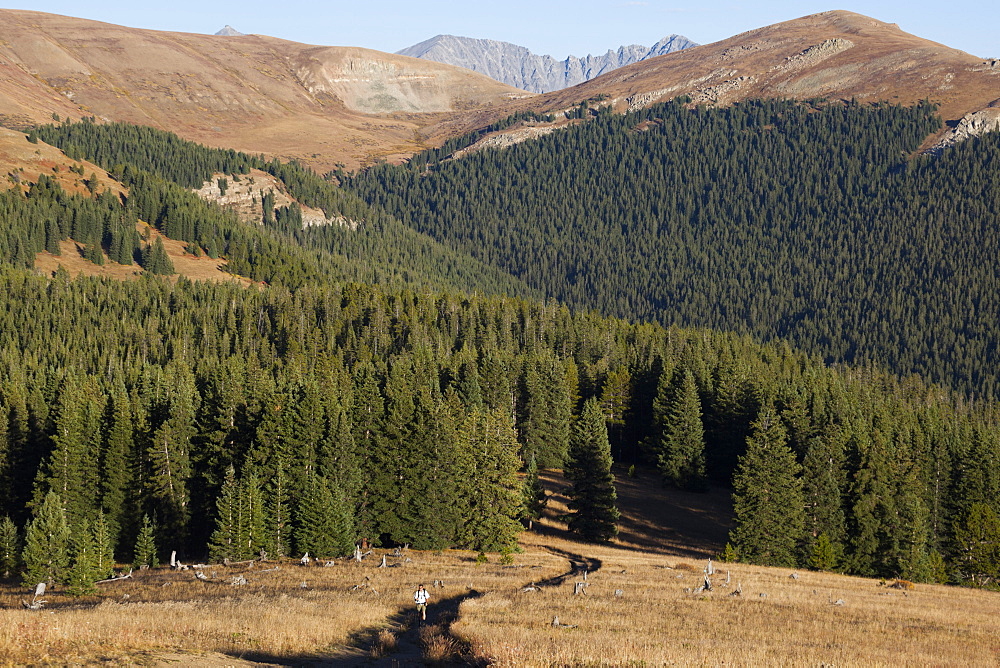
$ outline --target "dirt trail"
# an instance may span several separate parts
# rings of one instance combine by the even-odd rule
[[[475,660],[467,643],[451,634],[450,629],[452,623],[458,619],[459,607],[463,601],[479,597],[480,593],[474,590],[465,594],[438,599],[431,598],[427,608],[427,621],[421,620],[413,607],[407,606],[403,608],[379,629],[369,629],[358,634],[358,640],[348,649],[331,658],[309,664],[314,667],[331,666],[348,668],[366,666],[395,668],[409,666],[424,666],[428,664],[426,644],[433,643],[446,650],[447,659],[432,661],[437,665],[459,665],[470,666],[485,665]],[[390,629],[396,633],[395,647],[382,656],[375,656],[372,648],[378,644],[377,634],[380,629]]]
[[[371,649],[377,641],[372,639],[377,630],[371,629],[359,635],[359,641],[339,657],[310,665],[354,667],[369,666],[393,668],[409,666],[424,666],[430,662],[439,665],[485,666],[485,662],[473,656],[467,642],[451,633],[451,626],[459,617],[459,608],[463,601],[480,597],[481,593],[474,590],[469,593],[431,601],[428,607],[428,617],[426,621],[419,620],[415,610],[406,607],[390,619],[388,627],[398,630],[395,648],[383,656],[374,657]],[[568,571],[541,581],[524,583],[520,586],[536,585],[547,586],[561,585],[569,578],[598,571],[603,565],[602,560],[547,546],[546,551],[568,560]],[[432,655],[435,649],[448,648],[448,658],[444,660]]]

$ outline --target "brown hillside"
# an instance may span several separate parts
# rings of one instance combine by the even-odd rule
[[[637,108],[685,94],[705,104],[724,104],[755,97],[823,98],[912,103],[926,98],[940,105],[940,112],[951,127],[969,114],[1000,102],[1000,61],[988,61],[903,32],[897,26],[845,11],[826,12],[750,31],[731,38],[627,66],[570,89],[534,97],[464,69],[360,48],[311,46],[258,35],[226,37],[142,30],[35,12],[0,9],[0,123],[16,126],[49,121],[53,113],[74,118],[84,114],[156,126],[205,144],[301,160],[322,171],[342,162],[351,168],[380,159],[394,161],[522,109],[557,111],[589,99],[608,100],[619,110]]]
[[[1000,97],[1000,61],[988,61],[901,31],[898,26],[846,11],[830,11],[758,29],[721,41],[630,65],[570,89],[541,96],[531,101],[532,107],[552,109],[567,107],[586,99],[608,95],[618,108],[637,108],[680,95],[690,95],[697,103],[720,104],[761,97],[856,99],[861,102],[885,101],[906,104],[926,99],[939,104],[944,120],[954,123],[967,114],[987,107]]]
[[[30,11],[0,10],[0,120],[9,125],[49,122],[53,113],[71,117],[87,115],[160,127],[202,143],[279,156],[305,158],[321,170],[342,162],[354,165],[377,158],[407,154],[421,148],[421,129],[442,114],[497,104],[527,94],[470,71],[437,63],[359,48],[311,46],[263,36],[226,37],[142,30]]]
[[[961,51],[903,32],[898,26],[846,11],[830,11],[760,28],[724,40],[631,64],[579,85],[512,103],[511,108],[558,113],[588,99],[611,105],[618,111],[641,108],[686,94],[699,104],[724,105],[752,98],[837,99],[908,104],[927,99],[939,105],[939,112],[951,129],[965,117],[968,125],[986,126],[995,116],[995,108],[972,117],[974,113],[1000,104],[1000,60],[985,61]],[[483,126],[494,119],[484,112],[477,117],[450,117],[433,130],[435,140]]]
[[[0,127],[0,190],[18,188],[25,190],[43,174],[53,179],[68,193],[88,194],[87,182],[93,175],[98,181],[97,192],[109,190],[118,195],[128,190],[97,165],[84,161],[74,161],[58,149],[40,141],[36,144],[29,143],[25,134]],[[36,254],[35,270],[50,276],[61,267],[74,277],[80,274],[123,279],[134,278],[143,272],[137,265],[125,266],[108,261],[101,267],[85,259],[82,246],[71,239],[60,243],[60,255],[43,252]],[[139,223],[138,230],[152,242],[157,237],[162,237],[165,249],[177,272],[171,280],[183,276],[191,280],[229,281],[251,284],[251,280],[232,275],[225,271],[226,260],[204,256],[196,257],[187,252],[187,244],[181,241],[169,239],[144,223]],[[83,176],[71,169],[82,165]]]

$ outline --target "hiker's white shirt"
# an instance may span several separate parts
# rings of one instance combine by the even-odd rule
[[[414,595],[414,599],[417,604],[426,604],[429,598],[429,593],[424,589],[422,590],[417,590]]]

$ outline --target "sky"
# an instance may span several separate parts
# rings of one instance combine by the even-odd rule
[[[269,1],[247,0],[237,3],[178,0],[150,3],[131,0],[110,0],[90,3],[62,0],[36,0],[2,5],[6,8],[34,10],[107,22],[137,28],[213,34],[227,24],[244,33],[263,34],[308,44],[364,47],[392,53],[442,33],[511,42],[557,58],[601,53],[627,43],[649,46],[669,34],[679,34],[704,45],[745,31],[831,9],[849,10],[898,25],[905,31],[981,57],[1000,58],[1000,4],[994,0],[953,0],[945,4],[908,0],[833,3],[810,0],[759,2],[731,2],[724,0],[504,0],[489,2],[441,2],[433,0]]]

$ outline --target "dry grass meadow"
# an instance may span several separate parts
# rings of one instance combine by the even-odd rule
[[[616,545],[596,546],[575,541],[550,517],[522,536],[522,551],[507,565],[491,554],[488,563],[477,563],[473,552],[405,552],[400,558],[378,549],[361,563],[338,561],[334,567],[303,567],[292,561],[204,568],[211,581],[199,581],[192,572],[162,568],[136,573],[132,579],[99,585],[99,596],[75,599],[53,591],[45,610],[24,610],[25,590],[10,584],[0,588],[0,658],[1,665],[97,665],[190,666],[303,665],[316,666],[455,664],[511,666],[783,666],[1000,666],[1000,593],[919,584],[899,590],[879,581],[833,574],[717,563],[711,590],[697,591],[704,584],[707,547],[724,529],[725,511],[715,515],[694,513],[688,519],[704,528],[688,548],[678,551],[645,548],[653,530],[645,523]],[[654,485],[622,480],[624,527],[638,526],[629,519],[641,504],[664,513],[694,511],[696,498],[664,491]],[[427,624],[417,624],[412,608],[412,591],[424,582],[433,596]],[[562,511],[561,481],[551,476],[550,515]],[[577,583],[586,581],[586,593],[574,595]],[[231,585],[235,576],[243,576],[248,584]],[[389,568],[378,568],[384,552]],[[665,544],[683,539],[669,534]]]

